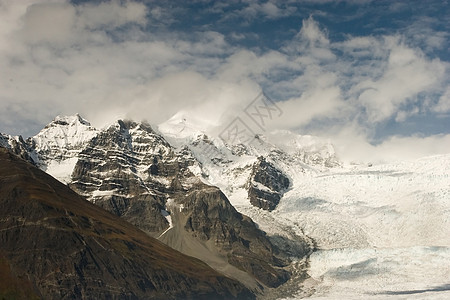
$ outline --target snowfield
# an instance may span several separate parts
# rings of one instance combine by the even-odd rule
[[[338,160],[331,142],[309,136],[302,136],[289,132],[268,133],[254,141],[250,146],[243,146],[241,154],[235,156],[232,146],[226,145],[220,140],[212,138],[208,147],[213,148],[214,160],[204,155],[205,145],[201,141],[202,130],[186,117],[182,121],[174,119],[158,128],[176,145],[191,144],[191,150],[202,165],[201,174],[206,181],[221,188],[238,211],[249,216],[264,230],[270,234],[291,237],[295,235],[313,238],[319,250],[311,254],[308,273],[311,279],[298,283],[298,293],[285,299],[299,299],[305,297],[331,299],[384,299],[388,298],[405,299],[450,299],[450,154],[423,158],[414,161],[380,164],[343,164]],[[247,197],[246,185],[254,162],[259,155],[265,156],[290,178],[291,187],[284,195],[276,209],[270,212],[253,207]]]
[[[308,273],[311,277],[303,288],[310,288],[313,298],[350,299],[372,298],[377,299],[393,298],[408,299],[450,299],[450,155],[441,155],[407,162],[374,166],[347,166],[321,171],[310,170],[293,176],[295,189],[290,190],[281,201],[279,207],[272,214],[283,223],[294,223],[317,242],[319,250],[310,256],[310,268]]]
[[[315,292],[311,298],[327,299],[331,298],[338,299],[366,299],[370,298],[377,299],[393,298],[410,299],[449,299],[450,295],[449,271],[450,253],[450,247],[428,246],[416,246],[404,248],[400,247],[380,248],[375,247],[359,249],[348,248],[317,251],[311,257],[311,266],[309,274],[318,284],[314,286]]]
[[[157,127],[171,145],[179,150],[189,147],[189,158],[196,161],[188,169],[205,183],[218,186],[238,211],[251,217],[259,227],[270,235],[280,235],[296,241],[300,238],[319,249],[310,256],[308,272],[310,278],[304,281],[295,278],[288,283],[289,294],[275,294],[286,299],[299,299],[305,297],[331,299],[450,299],[450,154],[428,157],[412,161],[381,164],[345,164],[340,161],[330,141],[311,136],[302,136],[288,131],[279,131],[256,136],[252,143],[228,145],[221,139],[206,135],[204,129],[213,126],[199,120],[191,119],[186,113],[179,113],[171,119]],[[69,182],[79,154],[99,131],[91,126],[88,122],[77,115],[69,117],[58,117],[32,139],[36,149],[30,155],[39,156],[38,162],[41,168],[65,183]],[[276,209],[270,212],[252,206],[249,201],[247,188],[249,184],[257,185],[260,190],[268,190],[265,186],[254,181],[249,182],[253,167],[259,156],[263,156],[290,180],[290,186],[281,199]],[[171,225],[161,236],[173,228],[171,212],[184,209],[168,201],[161,213]],[[152,148],[136,139],[136,146],[154,153],[167,153],[167,147]],[[136,165],[136,171],[141,178],[145,178],[149,165]],[[18,138],[0,135],[0,144],[7,147],[13,139],[20,142]],[[113,195],[116,190],[96,191],[91,199],[94,203],[96,196]],[[305,260],[294,262],[293,266],[305,266]],[[161,183],[169,185],[168,179],[160,177]],[[153,137],[148,139],[148,143],[153,144]]]

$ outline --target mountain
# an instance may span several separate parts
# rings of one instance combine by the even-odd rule
[[[0,147],[3,147],[8,149],[12,152],[25,160],[26,160],[33,164],[36,164],[37,159],[34,152],[21,136],[17,136],[15,137],[8,135],[0,133]]]
[[[12,298],[77,299],[81,298],[160,299],[245,299],[254,297],[252,293],[240,283],[221,275],[200,261],[176,251],[144,233],[122,219],[85,200],[65,185],[15,155],[11,151],[0,147],[0,273],[2,277],[0,285],[0,295],[4,298]]]
[[[120,120],[101,131],[91,139],[80,153],[72,175],[71,187],[80,194],[84,195],[94,203],[118,215],[174,248],[184,253],[201,259],[219,271],[246,283],[252,289],[260,289],[260,283],[270,287],[277,287],[289,278],[288,272],[284,269],[289,263],[289,258],[278,250],[250,219],[238,213],[221,191],[193,173],[202,168],[188,147],[174,148],[147,124]]]
[[[72,116],[58,116],[35,136],[28,139],[27,143],[32,150],[38,167],[49,174],[56,177],[61,181],[66,183],[70,181],[70,175],[77,160],[77,155],[84,148],[85,144],[97,134],[98,130],[92,127],[89,122],[82,118],[79,114]]]
[[[380,164],[347,164],[340,161],[329,140],[285,131],[264,132],[249,139],[226,140],[220,127],[194,118],[184,112],[157,126],[131,121],[117,121],[102,129],[95,129],[91,138],[85,139],[71,152],[73,163],[56,176],[89,200],[141,228],[145,233],[186,254],[199,258],[217,271],[244,284],[262,299],[301,298],[313,295],[324,298],[390,298],[415,296],[436,299],[448,299],[448,262],[450,258],[450,210],[449,201],[450,155],[433,156],[411,161]],[[46,160],[29,139],[2,135],[0,143],[37,165]],[[9,265],[0,259],[0,274],[6,274],[13,286],[24,286],[23,293],[32,295],[33,287],[25,277],[17,278],[5,271]],[[89,131],[89,127],[66,121],[64,125],[53,122],[52,127],[66,126],[65,133],[73,126]],[[55,152],[47,157],[48,165],[60,160]],[[42,140],[42,145],[51,144],[54,139],[49,135]],[[76,120],[78,116],[56,118]]]
[[[307,258],[315,247],[314,241],[301,231],[293,230],[275,219],[273,227],[283,229],[275,233],[260,218],[262,211],[275,211],[285,194],[299,186],[296,175],[311,169],[339,168],[340,164],[330,143],[311,136],[301,136],[288,132],[279,132],[257,135],[251,143],[228,144],[213,133],[201,129],[210,125],[192,119],[186,114],[177,114],[174,118],[154,129],[148,123],[119,120],[102,129],[96,129],[80,116],[57,117],[36,136],[28,139],[25,144],[36,165],[69,185],[72,189],[92,202],[138,227],[149,235],[186,254],[200,259],[216,270],[243,283],[252,290],[258,293],[279,287],[307,269],[295,270],[292,262]]]
[[[248,197],[252,205],[267,210],[271,210],[275,209],[284,193],[290,187],[290,182],[289,178],[276,168],[273,164],[269,162],[261,155],[253,165],[247,188],[248,190]]]

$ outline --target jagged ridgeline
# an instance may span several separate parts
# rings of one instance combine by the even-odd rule
[[[184,117],[182,121],[172,120],[155,130],[149,124],[120,120],[102,129],[96,129],[80,116],[76,115],[69,117],[58,117],[35,136],[25,141],[20,137],[0,136],[0,143],[68,185],[75,191],[97,205],[138,227],[149,235],[186,254],[200,259],[221,273],[238,280],[254,291],[259,293],[267,287],[275,288],[286,282],[290,276],[288,269],[293,252],[299,257],[306,256],[311,250],[310,242],[299,237],[295,243],[288,244],[299,249],[282,250],[248,217],[238,212],[241,206],[252,206],[269,211],[275,210],[280,200],[293,183],[288,173],[294,165],[299,173],[308,164],[326,167],[340,165],[330,144],[312,143],[307,136],[307,147],[300,146],[306,138],[283,132],[297,144],[288,149],[280,147],[263,137],[259,137],[250,145],[241,144],[229,145],[196,129],[191,128]],[[215,148],[214,155],[204,153],[205,145]]]
[[[120,218],[92,204],[52,177],[17,156],[7,149],[0,146],[0,299],[254,299],[253,293],[242,284],[217,272],[199,260],[183,254],[167,246]]]

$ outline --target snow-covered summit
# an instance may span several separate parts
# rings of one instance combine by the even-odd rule
[[[77,159],[78,154],[92,138],[98,134],[98,130],[90,125],[91,124],[78,114],[71,116],[58,116],[35,136],[29,139],[28,143],[35,153],[39,167],[62,181],[68,181]]]
[[[98,130],[91,126],[89,122],[84,119],[78,114],[71,116],[58,116],[35,136],[31,138],[34,143],[38,152],[56,151],[63,152],[80,148],[80,147],[97,134]]]
[[[69,116],[56,116],[54,120],[49,124],[45,127],[49,127],[57,125],[75,125],[79,124],[87,126],[89,126],[92,124],[82,117],[77,113],[75,115]]]
[[[287,130],[278,130],[261,134],[256,134],[254,138],[234,139],[232,146],[228,140],[223,140],[227,126],[209,121],[206,118],[202,119],[185,111],[180,111],[168,120],[158,125],[158,130],[174,144],[180,144],[193,143],[198,146],[200,140],[205,141],[214,147],[218,148],[214,155],[225,154],[230,151],[235,153],[237,148],[253,156],[267,155],[272,151],[281,151],[290,155],[302,156],[302,159],[307,163],[327,165],[329,167],[340,165],[335,149],[331,142],[318,137],[307,135],[303,135]]]
[[[198,118],[198,117],[185,111],[180,111],[166,121],[158,125],[158,130],[167,137],[180,139],[184,138],[195,137],[203,133],[207,132],[211,129],[218,126],[218,124]]]

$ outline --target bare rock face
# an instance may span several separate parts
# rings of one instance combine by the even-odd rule
[[[79,193],[86,196],[89,200],[103,208],[131,222],[147,232],[153,234],[162,230],[168,226],[166,219],[162,216],[161,211],[164,207],[167,180],[164,178],[179,171],[179,166],[171,146],[161,137],[153,132],[149,125],[126,121],[119,121],[101,132],[90,141],[84,150],[80,153],[72,175],[71,187]]]
[[[11,298],[15,297],[53,299],[253,299],[254,295],[240,283],[221,275],[199,260],[182,254],[154,239],[130,224],[89,202],[47,174],[22,160],[4,148],[0,148],[0,273],[2,277],[0,288],[0,294]],[[19,284],[23,285],[20,289],[16,288]]]
[[[127,121],[119,121],[94,137],[80,154],[72,175],[71,187],[79,193],[86,196],[90,201],[130,222],[154,237],[160,238],[174,248],[190,255],[196,255],[181,244],[186,234],[196,240],[192,242],[208,248],[206,256],[220,256],[224,258],[224,263],[234,266],[246,273],[255,280],[267,286],[276,287],[289,279],[289,274],[281,268],[288,264],[287,259],[277,258],[278,253],[263,232],[248,218],[238,213],[219,189],[205,184],[191,172],[191,168],[198,167],[198,163],[186,147],[177,151],[161,136],[155,132],[146,124]],[[163,235],[171,231],[175,232],[174,226],[181,229],[177,234],[171,233],[173,237],[165,239]],[[170,206],[171,200],[183,208],[178,212]],[[174,214],[180,213],[177,219]]]
[[[264,233],[258,229],[251,219],[237,212],[222,192],[218,188],[202,184],[198,184],[183,197],[176,198],[176,202],[183,206],[182,212],[186,218],[184,228],[194,236],[206,242],[212,242],[219,252],[225,256],[230,264],[250,274],[268,287],[277,287],[289,279],[289,274],[281,268],[289,264],[287,260],[281,258],[282,256],[279,250],[273,246]]]
[[[9,135],[1,134],[0,132],[0,147],[3,147],[8,149],[13,153],[17,155],[23,159],[35,165],[37,164],[37,160],[32,149],[29,146],[24,140],[21,136],[14,137]]]
[[[266,287],[278,287],[289,279],[290,275],[287,271],[292,251],[270,238],[249,218],[237,212],[219,188],[209,185],[206,165],[226,171],[233,165],[232,159],[238,157],[244,160],[254,155],[254,149],[242,144],[237,145],[228,150],[205,135],[200,135],[190,144],[183,140],[180,144],[174,140],[175,148],[160,134],[152,129],[147,123],[119,120],[103,130],[95,129],[84,119],[78,115],[69,117],[57,117],[36,136],[22,143],[25,150],[20,152],[36,158],[37,166],[67,184],[77,193],[98,206],[129,222],[150,236],[158,239],[174,249],[203,261],[221,273],[242,282],[253,291],[260,292]],[[273,210],[290,184],[288,177],[265,158],[259,157],[252,166],[255,156],[248,165],[239,165],[229,174],[241,189],[247,189],[252,205],[268,210]],[[304,248],[293,251],[300,257],[307,255],[309,250]],[[275,161],[269,154],[263,152],[266,158]],[[261,149],[272,148],[261,145]],[[0,144],[5,141],[0,136]],[[199,147],[204,151],[197,151]]]
[[[262,156],[253,164],[252,171],[248,183],[248,196],[252,205],[270,211],[275,209],[284,193],[289,187],[290,183],[289,178],[263,157]]]

